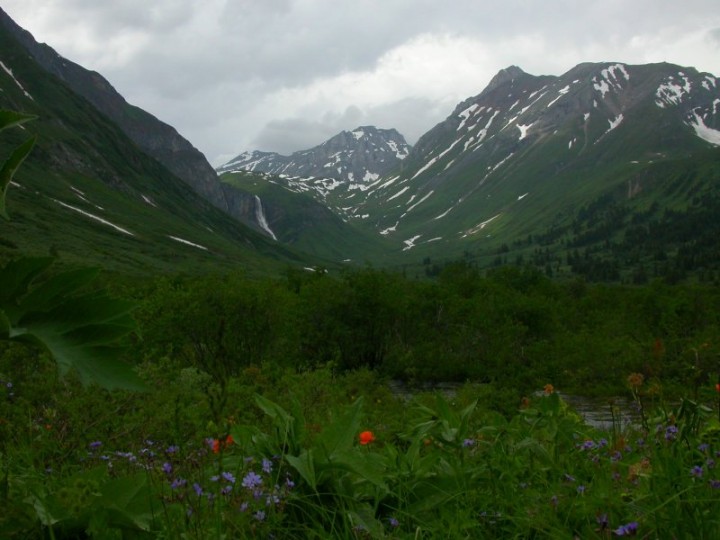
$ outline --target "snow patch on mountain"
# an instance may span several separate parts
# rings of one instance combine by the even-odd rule
[[[405,186],[398,192],[394,195],[387,199],[388,202],[398,197],[404,193],[409,189],[409,186]]]
[[[570,85],[566,85],[566,86],[559,90],[558,93],[559,95],[546,106],[546,109],[550,107],[561,98],[566,94],[569,92]]]
[[[120,232],[130,236],[135,236],[134,233],[100,217],[68,204],[63,202],[56,199],[52,199],[53,201],[62,206],[69,209],[81,214],[91,219],[103,224],[111,227]]]
[[[34,98],[27,92],[19,81],[15,77],[12,70],[5,65],[1,60],[0,63],[0,67],[9,75],[24,94],[25,96],[34,101]]]
[[[659,86],[655,94],[657,98],[655,102],[658,107],[663,108],[667,106],[679,105],[683,101],[683,97],[691,92],[691,84],[688,78],[681,72],[678,73],[682,81],[676,80],[674,76],[669,76],[664,83]]]
[[[714,145],[720,145],[720,131],[714,129],[707,126],[702,118],[694,110],[693,113],[695,122],[690,122],[689,125],[694,128],[696,135],[706,141]]]
[[[415,236],[410,238],[403,241],[403,242],[406,246],[403,250],[403,251],[407,251],[415,247],[415,242],[423,235],[417,235]]]
[[[208,249],[204,246],[189,241],[182,238],[170,235],[166,235],[169,236],[167,237],[177,242],[197,248],[203,250],[208,251]]]
[[[522,140],[527,136],[528,130],[532,127],[533,123],[526,125],[524,125],[520,124],[516,126],[520,131],[520,135],[518,140]]]

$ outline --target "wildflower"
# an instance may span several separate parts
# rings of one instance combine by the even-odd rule
[[[700,478],[703,476],[703,472],[704,472],[702,467],[698,465],[695,465],[690,471],[691,476],[695,477],[696,478]]]
[[[399,521],[394,517],[390,517],[388,520],[390,526],[394,528],[397,528],[399,525]]]
[[[241,512],[246,512],[248,508],[248,503],[246,502],[244,502],[240,505],[239,510]]]
[[[717,383],[715,386],[716,391],[719,392],[720,392],[720,383]]]
[[[601,529],[601,530],[605,530],[608,526],[609,524],[608,517],[606,513],[604,513],[597,516],[596,515],[596,520]]]
[[[230,494],[232,490],[232,486],[230,485],[228,485],[224,487],[220,491],[222,495],[228,495]]]
[[[581,446],[580,444],[580,449],[585,450],[589,450],[594,449],[596,445],[595,445],[594,441],[590,440],[585,440]]]
[[[709,449],[709,445],[706,443],[701,443],[697,448],[700,452],[704,453]]]
[[[715,460],[711,458],[708,458],[706,461],[706,465],[708,469],[712,469],[715,468],[716,464]]]
[[[361,445],[366,445],[374,441],[375,440],[375,436],[372,431],[364,431],[359,434],[359,441]]]
[[[569,483],[575,482],[575,478],[572,476],[566,473],[565,473],[563,477],[566,480],[564,481],[571,482]]]
[[[216,454],[220,452],[221,449],[226,447],[235,442],[231,435],[227,435],[224,441],[219,439],[208,439],[208,444],[211,446],[212,452]]]
[[[226,471],[222,473],[222,478],[228,482],[231,483],[235,483],[236,479],[232,474],[232,473]]]
[[[193,485],[193,489],[198,497],[202,496],[203,492],[203,490],[199,483],[195,482]]]
[[[710,480],[710,487],[713,489],[720,489],[720,480],[712,479],[714,480]]]
[[[262,479],[259,475],[252,471],[251,471],[243,478],[242,485],[244,487],[250,489],[254,488],[262,484]]]
[[[586,487],[583,485],[579,485],[577,488],[577,493],[581,495],[585,493]]]
[[[182,478],[175,478],[171,484],[171,488],[174,490],[183,487],[187,484],[187,480],[186,480]]]
[[[608,443],[607,439],[603,438],[601,438],[598,442],[597,446],[599,447],[597,448],[602,448],[608,445]]]
[[[665,434],[665,438],[667,441],[671,441],[675,440],[678,432],[677,426],[671,425],[666,428]]]
[[[218,482],[220,478],[219,475],[213,475],[210,479],[211,482]]]
[[[264,521],[266,516],[265,512],[261,510],[259,510],[254,514],[254,518],[258,521]]]
[[[178,452],[179,451],[179,447],[175,445],[172,445],[168,447],[165,452],[168,454],[173,454]]]
[[[615,451],[611,456],[610,458],[612,462],[616,462],[622,460],[622,453],[619,451]]]
[[[102,442],[100,441],[94,441],[89,444],[89,448],[93,450],[94,450],[102,446]]]
[[[638,526],[638,522],[631,522],[621,526],[617,529],[613,531],[617,536],[628,536],[633,535],[637,532]]]
[[[467,448],[472,447],[474,446],[476,442],[475,440],[470,438],[465,438],[462,444],[462,446]]]
[[[285,483],[287,489],[292,489],[294,486],[295,488],[295,482],[289,477],[287,477]]]
[[[551,505],[555,508],[557,508],[558,504],[558,499],[557,495],[553,495],[550,500]]]
[[[551,395],[553,392],[554,394],[554,387],[552,384],[548,383],[543,388],[545,395]]]
[[[270,474],[272,471],[272,461],[266,458],[263,458],[262,463],[262,469],[266,474]]]
[[[628,384],[633,388],[639,388],[644,382],[644,376],[640,373],[631,373],[627,378]]]
[[[165,474],[171,474],[173,470],[172,464],[168,463],[170,462],[166,462],[162,464],[162,469]]]

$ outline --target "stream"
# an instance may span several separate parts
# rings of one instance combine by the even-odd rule
[[[631,425],[640,425],[640,416],[631,400],[625,397],[589,397],[558,392],[562,399],[575,411],[579,414],[588,425],[598,429],[608,430],[612,429],[614,420],[617,427],[621,429]],[[443,383],[427,383],[420,386],[409,387],[400,381],[391,381],[387,384],[392,393],[408,401],[419,392],[434,391],[439,391],[447,397],[452,398],[463,384],[447,382]]]

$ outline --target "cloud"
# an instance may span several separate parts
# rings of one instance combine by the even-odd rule
[[[611,0],[576,2],[566,0],[485,2],[476,0],[459,0],[450,3],[433,0],[359,0],[351,3],[326,0],[124,0],[118,3],[88,0],[4,0],[3,7],[19,24],[75,62],[102,73],[130,101],[175,127],[213,161],[253,148],[289,153],[312,146],[339,132],[365,124],[398,129],[411,142],[449,115],[459,101],[479,93],[498,70],[514,63],[531,74],[561,74],[583,61],[674,62],[720,75],[720,17],[715,0]]]

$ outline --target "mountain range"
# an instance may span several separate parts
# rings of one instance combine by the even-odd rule
[[[634,279],[720,270],[720,257],[714,241],[718,232],[720,161],[720,82],[711,74],[671,64],[629,65],[617,62],[580,64],[561,76],[534,76],[513,65],[500,71],[479,94],[460,103],[450,115],[410,147],[397,130],[365,126],[340,133],[320,145],[288,156],[258,151],[242,153],[215,171],[200,152],[173,128],[128,102],[99,74],[72,63],[35,39],[0,10],[0,106],[39,116],[26,128],[39,135],[37,147],[12,186],[9,224],[3,224],[0,258],[22,251],[59,253],[67,262],[89,260],[124,271],[196,269],[237,265],[260,269],[285,265],[322,266],[351,262],[410,268],[432,275],[444,263],[459,259],[480,267],[507,264],[535,265],[554,275],[580,274],[590,279]],[[25,135],[17,130],[0,140],[0,152],[10,148]]]
[[[501,70],[481,93],[460,103],[447,119],[427,132],[393,169],[357,184],[327,166],[322,177],[302,175],[309,167],[296,158],[317,155],[321,146],[283,159],[283,169],[269,167],[261,153],[244,154],[217,170],[221,173],[239,169],[276,174],[269,180],[290,190],[308,192],[342,217],[390,240],[394,253],[411,251],[424,258],[442,256],[475,258],[484,266],[504,262],[511,247],[522,260],[540,249],[558,252],[551,258],[557,267],[569,267],[567,253],[579,247],[597,249],[586,240],[605,218],[598,215],[588,218],[586,207],[613,207],[625,217],[595,243],[613,245],[624,241],[623,234],[633,215],[652,206],[654,215],[645,217],[649,224],[666,220],[668,212],[696,211],[699,194],[714,195],[717,189],[720,134],[720,83],[714,75],[671,64],[629,65],[618,63],[584,63],[559,76],[533,76],[514,66]],[[672,188],[682,176],[691,176],[682,190]],[[542,246],[527,240],[534,235],[545,239]],[[676,253],[683,242],[676,241],[666,248]],[[613,256],[611,248],[604,250],[603,260]],[[321,170],[322,159],[315,163],[315,171]]]

